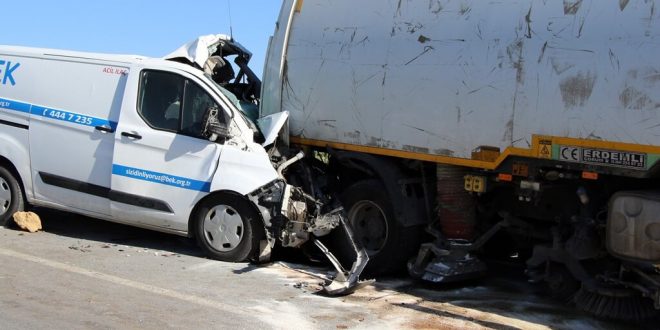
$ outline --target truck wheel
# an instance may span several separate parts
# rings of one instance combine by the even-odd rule
[[[365,270],[366,275],[380,275],[405,269],[405,264],[412,253],[412,249],[418,240],[419,228],[415,227],[405,228],[395,219],[390,200],[383,185],[378,180],[367,180],[356,183],[345,190],[341,197],[342,202],[348,216],[349,223],[354,231],[355,237],[366,249],[370,259]],[[346,251],[340,254],[347,255]]]
[[[0,226],[7,226],[12,222],[10,220],[15,212],[22,211],[24,210],[24,200],[22,190],[20,185],[13,174],[9,170],[2,166],[0,166]]]
[[[546,286],[550,296],[554,299],[564,303],[568,303],[572,301],[576,293],[580,288],[580,282],[572,276],[570,272],[563,265],[555,263],[550,263],[547,270],[547,274],[544,280]]]
[[[194,219],[195,236],[198,244],[209,257],[222,261],[237,262],[245,261],[257,252],[261,237],[260,222],[257,214],[250,206],[247,201],[238,196],[228,195],[216,195],[203,202],[198,209]]]

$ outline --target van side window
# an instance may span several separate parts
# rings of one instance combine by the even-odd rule
[[[201,126],[203,117],[206,111],[210,107],[215,107],[219,109],[217,104],[208,93],[206,93],[203,89],[193,82],[187,79],[183,107],[182,126],[182,133],[187,135],[196,136],[201,136]],[[223,112],[220,110],[219,121],[224,122]]]
[[[147,124],[156,129],[166,130],[175,132],[178,131],[182,99],[185,79],[177,74],[155,71],[146,71],[142,73],[138,111]]]
[[[220,107],[207,92],[193,81],[173,73],[146,70],[142,73],[139,96],[138,112],[148,125],[156,129],[170,131],[196,137],[201,137],[201,127],[203,116],[209,107]],[[224,122],[225,117],[221,116],[220,121]]]

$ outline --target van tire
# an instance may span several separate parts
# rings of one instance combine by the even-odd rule
[[[4,166],[0,165],[0,226],[10,226],[13,222],[11,220],[14,213],[24,210],[25,207],[24,198],[21,186],[15,176]]]
[[[245,261],[256,255],[263,232],[258,215],[250,205],[248,201],[237,195],[225,194],[220,194],[211,197],[202,202],[196,212],[194,219],[194,232],[198,245],[210,258],[222,261],[235,262]]]
[[[353,230],[355,237],[367,251],[370,259],[363,274],[369,276],[389,274],[405,270],[405,265],[410,256],[415,253],[414,248],[419,240],[420,231],[419,226],[405,227],[396,220],[392,206],[393,202],[389,197],[383,184],[376,180],[372,179],[358,182],[348,187],[342,194],[340,198],[347,214],[349,223]],[[350,255],[354,256],[354,252],[348,250],[348,246],[343,244],[338,247],[341,260],[346,260],[346,256]]]

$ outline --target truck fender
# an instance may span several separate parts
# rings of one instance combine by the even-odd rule
[[[396,220],[405,227],[427,224],[429,217],[425,211],[424,196],[418,196],[406,193],[406,183],[402,182],[406,177],[400,167],[399,160],[367,154],[342,151],[331,151],[330,153],[336,160],[335,166],[340,167],[336,169],[340,176],[347,170],[360,173],[369,177],[378,179],[384,186],[391,201]]]

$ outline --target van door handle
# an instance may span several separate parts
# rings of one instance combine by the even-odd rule
[[[138,140],[142,138],[142,136],[136,133],[122,132],[121,135],[126,137]]]
[[[114,131],[111,127],[107,126],[103,126],[99,125],[101,126],[95,126],[95,129],[102,132],[107,133],[113,133]]]

